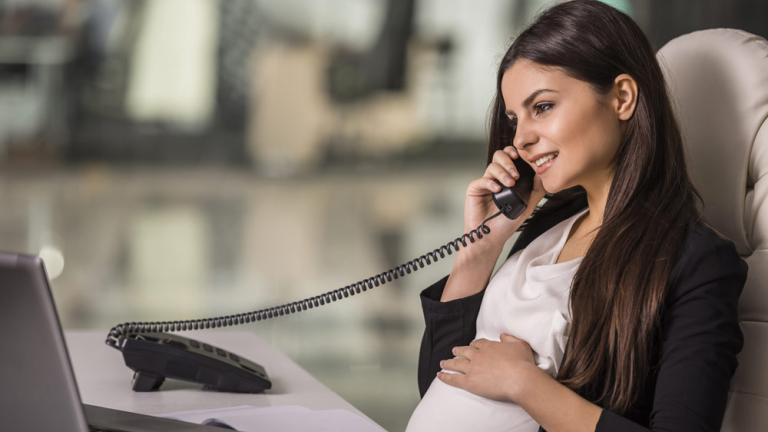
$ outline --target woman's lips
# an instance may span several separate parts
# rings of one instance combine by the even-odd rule
[[[544,173],[556,160],[559,156],[559,154],[553,158],[542,165],[538,166],[534,164],[533,167],[537,175],[540,175]]]

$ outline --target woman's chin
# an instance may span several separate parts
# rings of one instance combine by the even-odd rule
[[[563,182],[556,179],[548,179],[542,178],[542,184],[543,188],[547,194],[555,194],[575,186],[575,184]]]
[[[542,179],[542,185],[544,189],[547,194],[554,194],[559,192],[564,189],[562,183],[543,178]]]

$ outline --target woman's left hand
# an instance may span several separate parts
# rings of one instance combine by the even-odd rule
[[[509,402],[517,402],[527,381],[536,373],[543,373],[534,363],[533,351],[527,342],[510,335],[502,334],[499,342],[482,339],[475,340],[468,346],[453,347],[452,352],[455,358],[439,362],[443,369],[459,372],[458,375],[439,371],[438,378],[450,385],[461,388],[470,392],[493,400]]]

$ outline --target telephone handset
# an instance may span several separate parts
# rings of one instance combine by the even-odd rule
[[[503,214],[510,219],[516,219],[527,207],[533,187],[533,180],[536,172],[526,163],[520,157],[512,160],[520,176],[515,185],[511,188],[503,187],[502,191],[493,194],[493,201]]]
[[[126,366],[134,370],[133,391],[153,391],[158,389],[166,377],[204,384],[206,389],[221,391],[256,393],[271,388],[271,382],[264,368],[256,363],[214,346],[167,332],[173,332],[234,326],[274,318],[310,309],[360,293],[404,276],[467,246],[467,239],[471,244],[490,232],[487,222],[501,214],[514,220],[526,209],[533,186],[534,170],[519,158],[513,160],[520,176],[513,188],[503,186],[501,191],[493,194],[493,201],[500,211],[487,218],[476,228],[436,249],[397,267],[344,287],[302,300],[249,312],[219,317],[189,320],[150,322],[130,322],[117,325],[110,330],[105,344],[122,352]]]

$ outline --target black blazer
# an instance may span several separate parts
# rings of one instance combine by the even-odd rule
[[[670,290],[663,308],[661,327],[662,344],[658,353],[659,364],[637,402],[622,416],[604,408],[595,431],[604,432],[681,431],[719,431],[724,414],[730,380],[737,366],[737,354],[741,351],[743,340],[737,317],[737,302],[746,280],[747,264],[737,253],[733,243],[720,237],[705,225],[698,223],[690,227],[681,257],[671,273]],[[439,362],[452,357],[450,348],[469,344],[476,335],[476,321],[484,291],[471,296],[446,302],[439,302],[447,279],[447,275],[420,293],[425,320],[425,330],[421,343],[418,368],[418,385],[422,397],[440,369]],[[578,200],[551,217],[532,219],[530,225],[523,230],[511,250],[508,257],[523,248],[539,235],[558,223],[585,208],[585,200]]]

